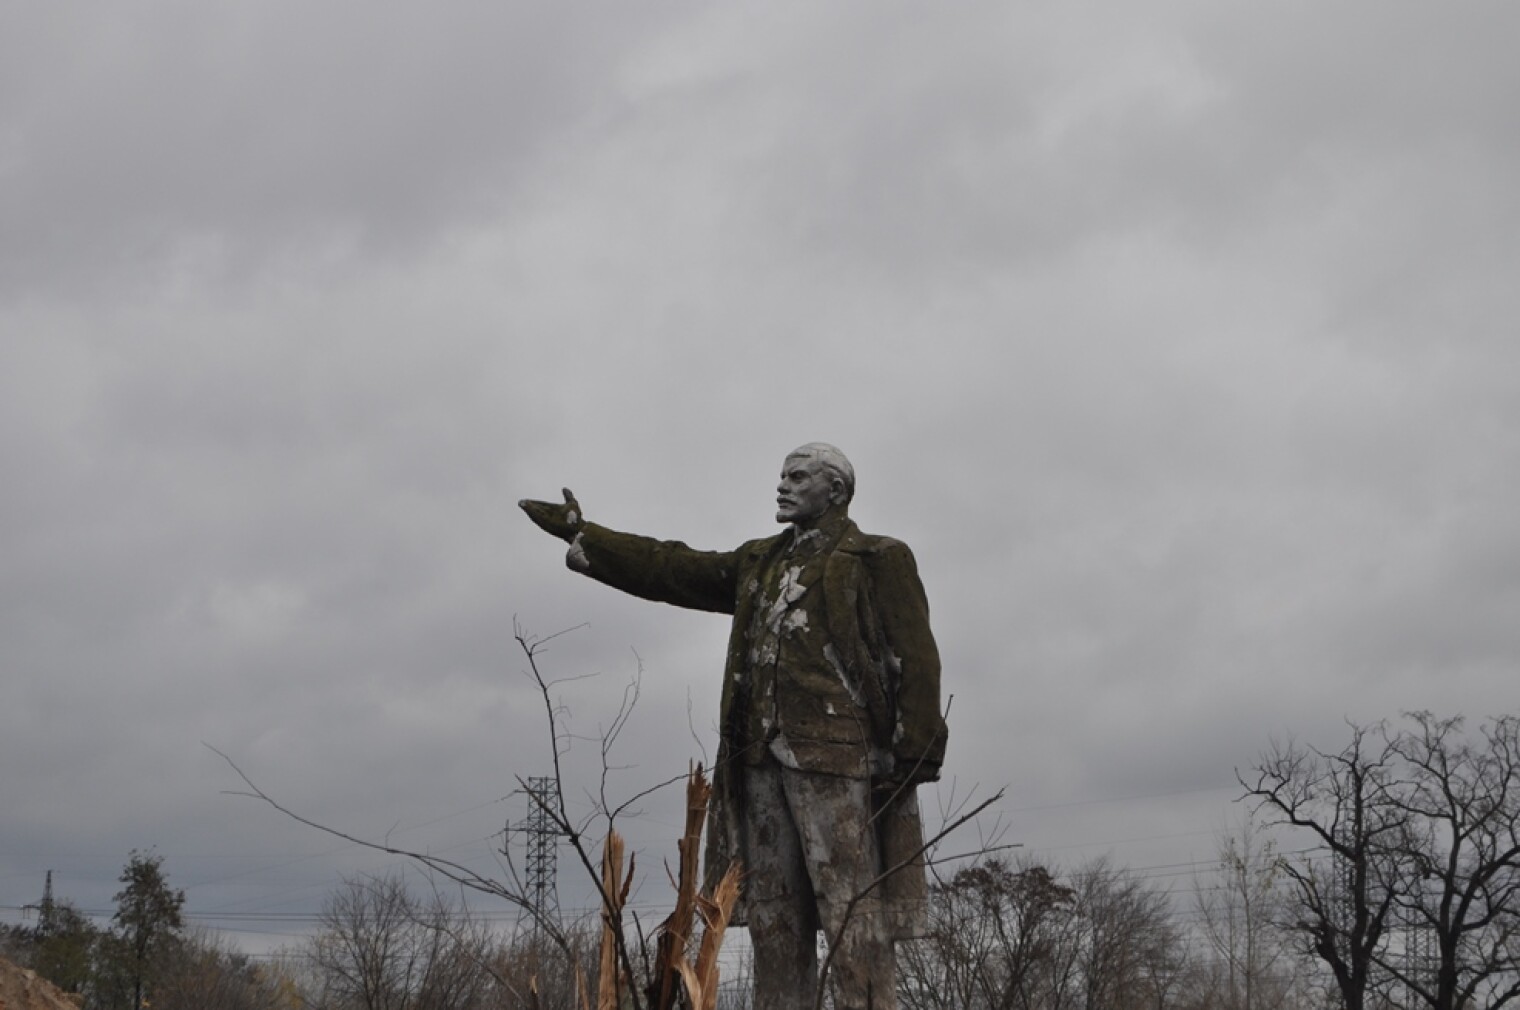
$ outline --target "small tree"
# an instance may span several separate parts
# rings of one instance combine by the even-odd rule
[[[163,871],[162,856],[133,850],[119,880],[124,886],[114,897],[118,907],[113,917],[111,961],[128,1006],[133,1010],[143,1010],[147,993],[159,976],[183,926],[182,909],[185,899],[184,892],[170,887]]]
[[[1291,949],[1282,931],[1286,896],[1283,887],[1283,862],[1271,841],[1261,837],[1253,818],[1247,817],[1236,830],[1220,838],[1217,886],[1198,888],[1195,903],[1205,941],[1217,960],[1213,1005],[1228,1010],[1274,1010],[1287,1004],[1291,979]]]
[[[38,973],[65,992],[78,993],[85,991],[91,979],[93,961],[99,944],[100,934],[97,928],[69,902],[58,902],[53,906],[46,931],[39,926],[32,966]]]
[[[39,921],[35,927],[24,925],[0,925],[0,956],[24,968],[29,968],[64,992],[79,993],[86,991],[92,978],[100,931],[70,903],[45,901],[39,909]]]

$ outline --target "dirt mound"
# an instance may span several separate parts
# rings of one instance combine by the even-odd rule
[[[0,1010],[78,1010],[79,1005],[54,985],[27,969],[23,969],[0,956]]]

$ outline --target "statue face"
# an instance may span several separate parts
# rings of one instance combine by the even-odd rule
[[[776,521],[782,523],[806,524],[819,518],[835,503],[836,497],[842,501],[844,493],[842,482],[832,478],[818,460],[807,456],[788,456],[783,465],[780,482],[777,487],[777,506]]]

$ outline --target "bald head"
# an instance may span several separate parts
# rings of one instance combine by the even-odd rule
[[[829,443],[817,442],[810,442],[795,449],[788,455],[788,459],[797,458],[816,460],[831,476],[839,479],[844,483],[846,492],[846,503],[852,500],[855,487],[855,475],[853,466],[841,450]]]
[[[839,449],[827,443],[815,442],[798,447],[786,456],[777,490],[777,521],[802,526],[810,526],[829,513],[846,510],[854,494],[855,478],[853,466]]]

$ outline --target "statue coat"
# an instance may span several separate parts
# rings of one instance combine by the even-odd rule
[[[937,779],[948,736],[940,705],[940,660],[930,628],[928,606],[911,550],[897,539],[865,534],[846,518],[840,538],[824,560],[820,580],[832,665],[840,673],[837,697],[782,697],[777,705],[797,707],[796,718],[782,717],[783,725],[819,724],[820,712],[858,720],[864,707],[878,764],[889,754],[896,780],[907,782],[876,814],[883,869],[901,867],[883,882],[880,898],[893,916],[896,937],[922,935],[927,889],[922,859],[923,830],[916,800],[916,784]],[[720,711],[720,743],[708,820],[705,872],[709,885],[737,858],[743,777],[734,766],[765,743],[755,737],[746,677],[755,594],[752,588],[764,565],[788,545],[793,531],[745,543],[732,552],[700,552],[680,543],[637,536],[586,523],[571,548],[570,566],[601,582],[644,599],[732,616]],[[859,759],[827,745],[794,738],[787,731],[802,772],[858,776]],[[744,922],[742,904],[736,922]]]

